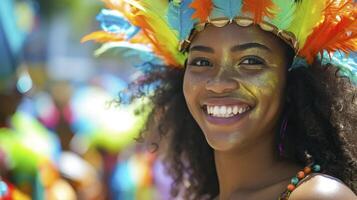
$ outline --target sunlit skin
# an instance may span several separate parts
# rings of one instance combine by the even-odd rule
[[[271,36],[271,33],[267,33],[254,27],[242,28],[233,24],[223,28],[209,27],[195,38],[190,48],[184,82],[184,92],[188,107],[193,116],[203,131],[208,142],[215,150],[229,152],[236,152],[242,150],[260,140],[266,140],[274,135],[277,123],[281,112],[283,108],[285,80],[287,68],[287,59],[281,59],[285,56],[283,45],[278,39]],[[231,99],[234,106],[234,100],[241,101],[249,105],[251,109],[246,116],[234,123],[222,125],[208,122],[202,108],[207,102],[216,100],[218,105],[225,105],[227,99]]]
[[[276,124],[283,106],[283,94],[285,83],[287,61],[281,58],[285,53],[281,43],[279,43],[268,33],[252,28],[240,28],[234,24],[221,29],[212,27],[208,28],[195,39],[191,47],[187,63],[187,68],[185,76],[184,91],[188,106],[192,114],[205,134],[207,140],[214,149],[222,151],[230,151],[237,148],[243,148],[247,145],[251,145],[259,139],[263,139],[270,138],[274,132]],[[224,100],[228,98],[235,99],[248,103],[252,108],[250,113],[239,122],[223,126],[210,123],[206,120],[202,112],[202,106],[208,101],[212,99]]]
[[[286,47],[278,38],[272,37],[271,33],[265,32],[256,27],[242,27],[232,24],[222,28],[208,27],[196,37],[190,47],[184,80],[184,93],[189,110],[201,128],[209,144],[215,151],[216,166],[220,184],[220,199],[228,199],[234,193],[244,193],[248,190],[261,188],[265,185],[270,185],[278,183],[292,176],[298,168],[293,165],[280,164],[274,157],[274,136],[284,103],[284,90],[285,86],[288,60],[284,59]],[[203,108],[207,102],[213,104],[221,105],[243,103],[252,107],[243,117],[231,123],[219,124],[210,122]],[[281,176],[270,176],[273,167],[280,170]],[[280,187],[275,190],[274,197],[284,189]]]
[[[290,180],[301,167],[293,163],[276,157],[275,134],[279,129],[280,119],[284,109],[286,80],[288,66],[290,61],[287,54],[288,48],[286,44],[271,33],[266,32],[255,26],[240,27],[234,23],[221,28],[209,26],[195,37],[189,49],[183,85],[183,92],[190,112],[202,130],[208,143],[214,150],[215,163],[219,182],[219,200],[234,199],[276,199],[285,189]],[[236,117],[219,117],[208,114],[206,109],[207,105],[213,106],[232,105],[249,106],[249,110]],[[293,199],[299,199],[304,192],[297,193]],[[335,181],[330,181],[336,185],[343,185]],[[315,181],[310,181],[313,185]]]

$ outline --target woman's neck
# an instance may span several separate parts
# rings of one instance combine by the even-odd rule
[[[252,191],[260,189],[280,181],[294,173],[294,171],[290,170],[288,171],[284,170],[284,164],[277,159],[274,150],[274,139],[272,136],[257,141],[256,143],[233,152],[229,152],[215,151],[214,155],[218,178],[219,182],[220,200],[227,200],[234,192],[241,191]]]

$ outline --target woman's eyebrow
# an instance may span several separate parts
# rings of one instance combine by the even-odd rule
[[[265,50],[272,51],[271,49],[264,45],[259,43],[243,43],[245,44],[241,44],[233,46],[231,49],[232,52],[239,51],[248,50],[246,49],[255,48],[260,48]]]
[[[197,45],[192,47],[188,50],[191,51],[198,51],[210,53],[214,53],[214,52],[213,48],[201,45]]]

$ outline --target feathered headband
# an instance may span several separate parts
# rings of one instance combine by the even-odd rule
[[[164,0],[103,0],[108,8],[102,10],[97,19],[101,24],[102,31],[95,32],[84,37],[81,42],[92,40],[105,44],[97,52],[99,54],[113,47],[121,47],[133,49],[139,52],[151,52],[169,66],[182,67],[187,57],[186,51],[196,33],[203,30],[208,25],[222,27],[230,23],[235,23],[241,26],[259,25],[263,30],[272,32],[287,43],[294,49],[299,60],[311,64],[318,56],[322,61],[326,61],[326,57],[340,68],[344,75],[349,77],[353,82],[357,83],[357,66],[350,54],[357,50],[357,10],[356,3],[352,0],[228,0],[174,0],[170,1]]]

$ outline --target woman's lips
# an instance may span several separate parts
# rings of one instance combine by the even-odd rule
[[[202,108],[206,118],[209,123],[220,125],[226,125],[235,123],[239,121],[250,112],[253,108],[253,104],[250,104],[245,101],[240,100],[236,99],[229,99],[218,98],[214,99],[210,99],[204,102]]]

